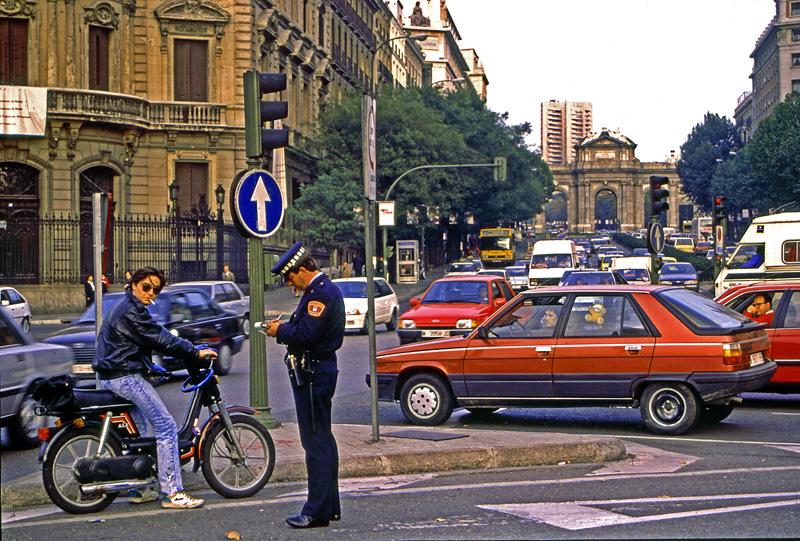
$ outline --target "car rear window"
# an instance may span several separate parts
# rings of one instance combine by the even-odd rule
[[[488,286],[486,282],[448,281],[440,281],[433,284],[421,302],[424,304],[437,303],[467,303],[488,304]]]
[[[367,298],[367,286],[366,282],[334,282],[339,289],[343,298]]]
[[[656,298],[685,323],[697,334],[726,334],[741,330],[746,327],[759,325],[748,318],[697,293],[684,289],[668,289],[655,294]]]

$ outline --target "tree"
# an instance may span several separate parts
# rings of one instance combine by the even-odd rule
[[[736,153],[740,145],[739,138],[734,126],[730,120],[713,113],[706,113],[703,122],[693,128],[686,141],[681,147],[681,158],[677,164],[677,170],[682,182],[684,192],[703,210],[707,212],[711,210],[711,181],[719,164],[731,159]]]
[[[773,208],[794,201],[800,204],[800,94],[792,93],[787,96],[759,126],[748,146],[750,153],[750,162],[753,178],[762,188],[764,195]]]

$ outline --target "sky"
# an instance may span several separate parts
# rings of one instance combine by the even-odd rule
[[[732,121],[738,96],[751,89],[750,75],[753,65],[750,56],[756,41],[775,13],[774,0],[448,0],[447,6],[462,37],[461,48],[476,48],[489,80],[487,106],[495,112],[508,112],[510,124],[530,122],[534,130],[528,143],[540,145],[540,103],[552,99],[560,101],[590,101],[593,106],[593,129],[618,129],[637,144],[636,156],[642,161],[663,161],[673,148],[676,152],[708,111],[728,117]]]

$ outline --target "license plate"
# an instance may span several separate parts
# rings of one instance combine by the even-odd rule
[[[354,325],[355,323],[355,321],[353,320],[347,320],[347,325]]]
[[[72,368],[72,372],[75,373],[81,373],[79,374],[89,373],[89,374],[94,372],[92,368],[91,364],[75,364]]]
[[[422,338],[447,337],[451,336],[449,330],[422,330]]]
[[[762,352],[755,352],[750,355],[750,364],[751,366],[755,366],[764,363],[764,358]]]

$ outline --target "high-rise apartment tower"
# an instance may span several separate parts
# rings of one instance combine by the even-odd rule
[[[592,104],[588,102],[575,102],[551,100],[541,104],[541,142],[543,159],[550,165],[571,163],[575,161],[575,146],[592,133]]]

